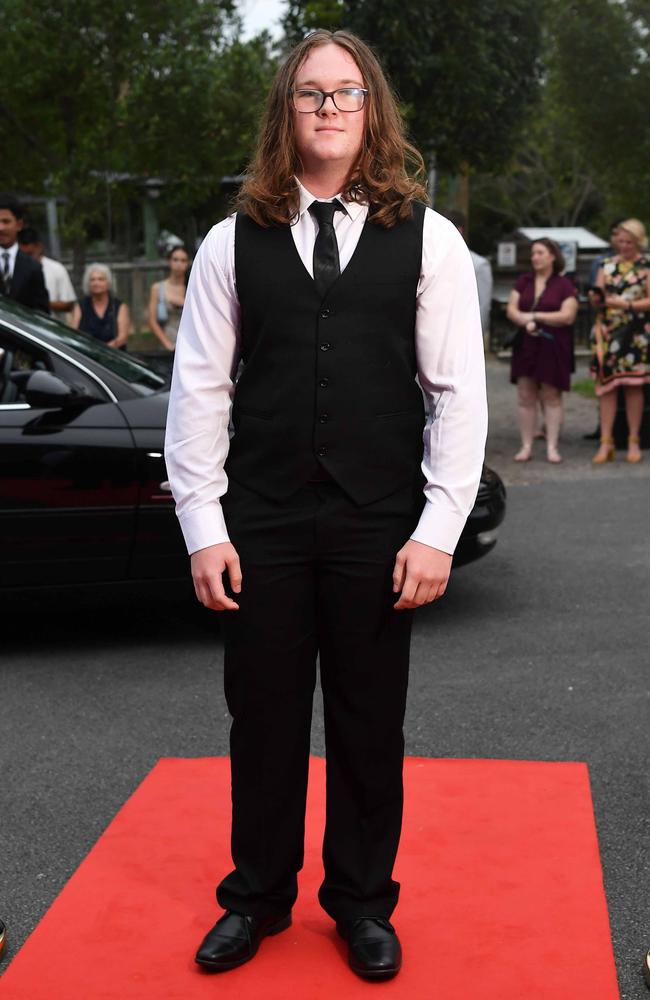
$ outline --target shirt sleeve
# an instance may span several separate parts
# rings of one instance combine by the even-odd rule
[[[513,286],[513,290],[521,294],[526,288],[530,281],[530,276],[525,273],[518,276]]]
[[[424,220],[422,270],[418,290],[416,321],[416,344],[418,376],[428,407],[428,415],[425,426],[422,469],[426,479],[424,490],[426,502],[413,539],[453,555],[467,517],[475,503],[483,463],[487,430],[487,405],[483,343],[477,289],[472,260],[462,237],[450,222],[428,208]]]
[[[484,333],[489,333],[491,307],[493,290],[493,280],[492,269],[490,263],[486,258],[475,255],[472,258],[475,271],[478,293],[482,328]]]
[[[58,292],[60,297],[58,301],[69,302],[75,302],[77,298],[70,276],[64,265],[61,265],[61,269],[59,273],[59,277]]]
[[[561,298],[560,301],[561,305],[569,298],[577,298],[579,293],[573,281],[566,276],[562,276],[562,285],[560,289],[560,294]]]
[[[234,280],[234,249],[235,219],[231,217],[211,230],[199,249],[191,271],[176,346],[165,441],[165,460],[177,514],[189,553],[229,540],[220,501],[227,488],[227,477],[223,469],[229,448],[229,423],[235,376],[240,354],[240,310]]]

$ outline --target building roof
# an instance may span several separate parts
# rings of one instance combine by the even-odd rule
[[[559,243],[572,242],[577,243],[578,249],[583,250],[603,250],[608,248],[609,244],[585,228],[581,227],[522,227],[517,230],[517,234],[522,234],[525,238],[531,241],[546,237]]]

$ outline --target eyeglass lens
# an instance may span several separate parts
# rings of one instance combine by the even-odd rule
[[[361,88],[342,88],[330,93],[308,89],[297,90],[293,92],[293,101],[295,109],[302,113],[316,112],[322,107],[327,97],[331,97],[336,108],[340,111],[354,112],[359,111],[363,108],[366,91]]]

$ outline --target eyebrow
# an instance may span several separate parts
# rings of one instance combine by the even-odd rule
[[[364,84],[356,80],[339,80],[337,86],[338,87],[353,86],[363,88]],[[296,87],[313,87],[317,89],[321,89],[320,85],[318,82],[311,80],[301,81],[295,84]]]

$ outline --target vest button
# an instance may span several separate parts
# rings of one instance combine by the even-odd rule
[[[317,453],[318,457],[325,457],[327,453],[327,448],[324,446],[322,446],[318,448]]]
[[[320,317],[324,319],[329,317],[330,315],[330,309],[326,308],[321,311],[320,316]]]
[[[321,388],[325,388],[329,386],[329,379],[327,378],[323,378],[319,381],[319,385]]]
[[[332,346],[329,342],[324,342],[326,343],[321,344],[320,349],[325,352],[330,350]]]
[[[324,413],[319,415],[319,423],[323,424],[327,423],[329,416],[328,414]]]

